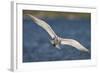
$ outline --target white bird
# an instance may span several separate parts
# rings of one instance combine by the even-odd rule
[[[82,45],[77,41],[73,39],[65,39],[57,36],[50,26],[49,25],[49,24],[42,20],[38,18],[37,18],[34,16],[30,14],[26,14],[31,18],[32,18],[32,19],[37,25],[41,27],[47,32],[48,32],[48,33],[51,37],[52,38],[51,42],[53,45],[55,47],[59,49],[62,49],[58,46],[61,45],[68,45],[74,47],[78,50],[86,52],[89,52],[89,50]]]

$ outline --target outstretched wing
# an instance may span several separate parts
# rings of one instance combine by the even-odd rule
[[[82,45],[77,41],[73,39],[65,39],[61,38],[61,44],[64,45],[68,45],[72,46],[81,51],[89,52],[89,50]]]
[[[44,21],[38,18],[37,18],[34,16],[30,14],[26,14],[30,17],[31,17],[34,22],[41,27],[46,31],[48,32],[48,34],[52,37],[50,38],[54,38],[56,35],[54,31],[53,32],[52,28],[48,25],[49,24]]]

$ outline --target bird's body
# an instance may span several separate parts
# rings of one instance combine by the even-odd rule
[[[48,32],[48,33],[51,37],[52,38],[51,42],[53,46],[59,49],[62,49],[58,46],[63,45],[68,45],[74,47],[78,50],[88,52],[90,51],[82,45],[77,41],[73,39],[65,39],[57,36],[50,26],[48,25],[49,24],[44,21],[38,18],[37,18],[30,14],[27,14],[28,16],[32,18],[32,19],[37,25],[41,27],[47,32]]]
[[[55,47],[59,49],[60,49],[59,45],[61,44],[61,41],[59,37],[55,37],[55,38],[51,40],[51,42],[53,45]]]

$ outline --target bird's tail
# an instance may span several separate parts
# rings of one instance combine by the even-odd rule
[[[56,48],[60,49],[62,48],[58,45],[56,45]]]

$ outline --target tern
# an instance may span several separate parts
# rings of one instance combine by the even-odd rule
[[[59,49],[62,49],[58,46],[61,45],[68,45],[73,47],[80,51],[87,52],[89,52],[89,50],[82,45],[77,41],[73,39],[69,39],[65,38],[67,39],[63,38],[62,38],[56,35],[56,34],[52,29],[49,24],[42,20],[30,14],[25,14],[28,15],[33,21],[34,22],[39,26],[42,28],[51,36],[52,40],[50,40],[51,44],[55,47]]]

